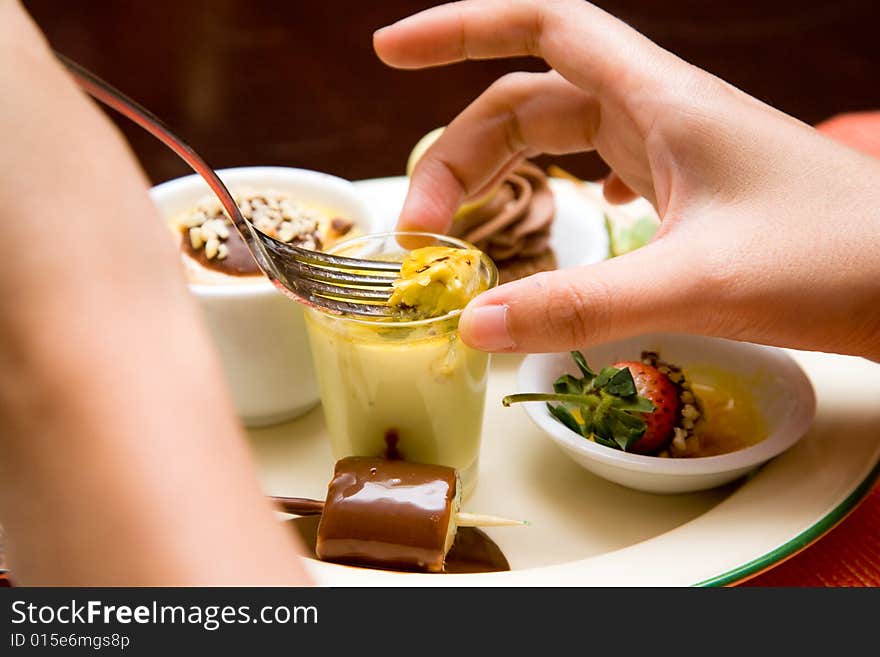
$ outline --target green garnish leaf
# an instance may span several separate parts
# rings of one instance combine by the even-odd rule
[[[611,257],[622,255],[642,247],[651,240],[659,227],[659,223],[654,216],[643,216],[631,222],[614,221],[606,212],[605,217],[605,224],[609,237],[609,249]]]

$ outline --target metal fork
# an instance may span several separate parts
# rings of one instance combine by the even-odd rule
[[[384,316],[392,314],[387,302],[390,296],[392,282],[399,277],[400,263],[359,259],[309,250],[272,238],[253,227],[243,216],[229,191],[214,171],[191,147],[176,136],[152,113],[86,69],[61,54],[56,54],[80,87],[92,97],[123,115],[153,135],[172,150],[203,178],[220,201],[259,267],[279,290],[295,300],[336,313],[366,316]]]

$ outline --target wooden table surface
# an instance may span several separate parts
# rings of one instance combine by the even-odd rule
[[[545,70],[541,61],[525,59],[472,63],[422,72],[393,71],[383,66],[371,52],[373,30],[435,3],[418,0],[287,2],[272,0],[85,0],[64,4],[53,0],[23,0],[55,48],[82,63],[154,111],[216,167],[264,164],[311,168],[354,179],[402,174],[410,148],[423,133],[448,121],[497,77],[512,70]],[[741,0],[736,3],[706,3],[699,0],[670,0],[660,3],[637,0],[599,0],[599,4],[677,54],[812,125],[845,111],[880,108],[880,54],[875,31],[880,12],[876,0],[794,1]],[[752,586],[880,586],[880,488],[875,488],[862,504],[832,532],[793,558],[746,583]],[[138,129],[115,117],[154,183],[190,173],[174,155]],[[588,180],[603,176],[607,168],[593,155],[541,158],[539,164],[555,163]]]

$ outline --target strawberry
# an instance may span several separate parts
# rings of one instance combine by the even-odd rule
[[[652,364],[636,361],[621,361],[596,373],[590,369],[581,353],[576,351],[571,354],[583,376],[579,378],[566,373],[554,382],[554,393],[526,393],[507,396],[502,400],[504,405],[528,401],[546,401],[548,410],[558,421],[582,436],[605,446],[639,454],[653,455],[664,449],[673,438],[681,411],[681,402],[677,385],[655,365],[657,355],[647,351],[642,357]],[[675,368],[677,377],[681,379],[681,372]]]
[[[652,413],[643,413],[642,416],[646,424],[646,430],[642,437],[628,447],[628,451],[640,454],[654,454],[665,448],[672,439],[679,416],[681,404],[678,389],[668,377],[655,367],[638,361],[619,361],[611,367],[630,370],[638,395],[651,401],[655,407]]]

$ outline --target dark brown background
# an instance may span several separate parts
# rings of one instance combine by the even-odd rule
[[[402,0],[24,0],[54,46],[114,84],[159,115],[215,167],[264,164],[295,166],[322,170],[353,179],[402,174],[411,145],[427,130],[445,123],[497,77],[511,70],[543,70],[542,62],[528,59],[473,63],[421,72],[403,72],[386,69],[372,53],[371,34],[375,29],[436,2]],[[789,113],[812,123],[844,110],[880,108],[880,50],[877,28],[880,9],[878,0],[794,1],[747,0],[725,3],[695,0],[599,0],[599,4],[674,52]],[[137,128],[119,122],[155,183],[190,172],[173,154]],[[596,177],[605,171],[594,156],[580,155],[555,160],[582,177]]]

